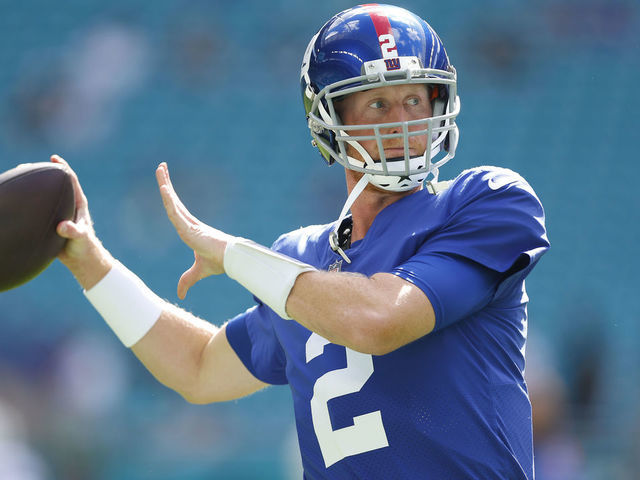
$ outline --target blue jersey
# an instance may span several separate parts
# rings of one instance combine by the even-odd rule
[[[392,272],[421,288],[432,303],[436,318],[434,331],[386,355],[372,356],[333,344],[294,321],[283,320],[261,302],[229,322],[226,332],[230,343],[247,368],[262,382],[290,385],[305,478],[312,479],[380,478],[533,479],[531,408],[523,375],[527,322],[525,278],[549,246],[545,231],[543,208],[530,186],[519,176],[506,169],[483,167],[465,171],[435,195],[424,189],[400,199],[380,212],[364,238],[345,251],[353,263],[341,263],[341,270],[371,275],[378,272]],[[328,237],[335,224],[303,228],[280,237],[272,248],[321,269],[336,269],[342,259],[329,247]]]

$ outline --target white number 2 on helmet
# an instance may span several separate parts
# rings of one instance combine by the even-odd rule
[[[394,36],[391,34],[381,34],[378,39],[383,56],[383,58],[393,58],[398,56],[396,44]]]

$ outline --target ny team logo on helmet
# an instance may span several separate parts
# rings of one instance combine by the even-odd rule
[[[329,20],[311,40],[305,53],[301,70],[301,87],[308,123],[314,144],[329,164],[336,161],[347,168],[367,174],[369,182],[381,188],[393,191],[406,191],[419,185],[431,174],[437,179],[438,168],[454,157],[458,139],[458,131],[455,120],[460,108],[456,85],[456,73],[437,34],[423,19],[404,9],[389,5],[365,4],[343,11]],[[434,116],[410,121],[356,126],[343,124],[333,105],[336,99],[355,92],[381,87],[402,84],[424,84],[429,87]],[[386,158],[382,148],[379,159],[373,159],[357,140],[376,140],[380,146],[383,139],[402,138],[406,147],[411,136],[427,136],[427,147],[423,155],[411,157],[407,147],[402,158]],[[349,132],[356,130],[371,130],[371,135],[354,137]],[[347,144],[354,148],[363,159],[357,159],[347,154]],[[380,133],[384,130],[399,133]]]

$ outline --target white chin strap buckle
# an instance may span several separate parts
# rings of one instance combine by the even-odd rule
[[[338,234],[336,230],[335,230],[330,233],[329,237],[329,241],[331,249],[339,254],[347,263],[351,263],[351,261],[342,248],[340,247],[339,242]],[[338,222],[338,228],[341,223],[341,221]]]
[[[351,261],[339,244],[338,231],[344,219],[347,215],[351,207],[370,181],[370,174],[364,174],[354,187],[348,197],[343,207],[334,229],[329,236],[329,241],[331,249],[339,254],[347,263],[351,263]]]

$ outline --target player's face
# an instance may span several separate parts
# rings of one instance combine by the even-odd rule
[[[344,124],[349,125],[359,125],[410,121],[432,116],[432,108],[427,87],[422,84],[410,84],[384,87],[354,93],[346,97],[336,105],[338,112]],[[386,159],[404,157],[404,138],[383,139],[383,146]],[[410,157],[422,155],[426,148],[427,140],[426,135],[409,137]],[[375,161],[381,159],[377,141],[373,139],[358,141]],[[362,160],[361,155],[349,144],[346,149],[349,156]],[[353,136],[374,134],[373,130],[348,131]],[[403,132],[400,127],[381,129],[382,134]],[[425,123],[409,127],[409,131],[425,130]]]

